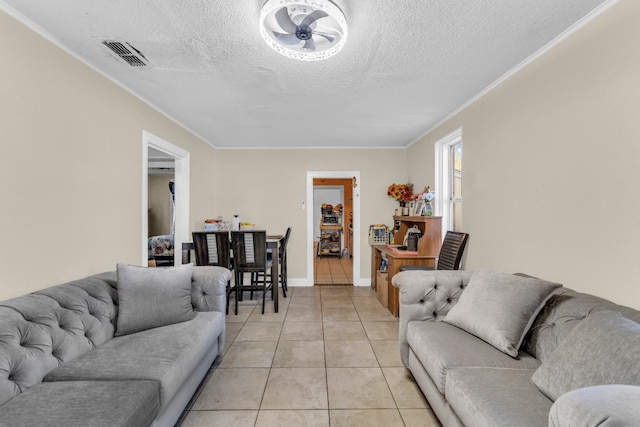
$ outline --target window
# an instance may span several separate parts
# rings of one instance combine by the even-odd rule
[[[462,231],[462,149],[463,145],[461,128],[436,143],[435,150],[436,163],[435,168],[436,174],[435,178],[436,184],[436,214],[442,216],[443,220],[443,235],[447,230]]]

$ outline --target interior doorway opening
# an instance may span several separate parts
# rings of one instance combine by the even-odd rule
[[[173,174],[174,186],[172,206],[173,210],[171,214],[173,227],[174,265],[182,265],[182,242],[189,242],[189,173],[190,153],[148,132],[143,131],[142,158],[142,212],[141,265],[148,265],[149,261],[149,174],[150,167],[149,153],[161,154],[167,159],[172,160],[174,169]]]
[[[362,285],[360,275],[360,175],[359,171],[314,171],[307,174],[307,285],[315,285],[317,273],[321,272],[325,277],[319,284]],[[336,226],[331,226],[332,220],[328,220],[326,225],[321,230],[322,216],[322,203],[329,205],[333,208],[340,203],[342,211],[340,217],[340,233],[336,237],[335,230]],[[336,282],[326,276],[333,272],[336,276]],[[321,241],[323,234],[326,239],[321,247]]]
[[[353,194],[352,179],[338,178],[314,178],[313,182],[314,190],[314,201],[313,206],[315,230],[314,229],[316,259],[314,267],[314,285],[353,285],[353,249],[352,245],[353,235]]]

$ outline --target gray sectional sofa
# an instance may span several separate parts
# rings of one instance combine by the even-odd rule
[[[0,303],[0,426],[109,426],[173,426],[217,357],[223,353],[225,336],[226,285],[231,276],[229,270],[218,267],[194,267],[190,265],[166,269],[151,269],[119,265],[117,271],[100,274],[45,289]]]
[[[443,426],[640,426],[640,312],[591,295],[578,293],[558,285],[525,276],[479,270],[475,271],[404,271],[393,277],[393,285],[400,290],[400,348],[402,361],[411,372]]]

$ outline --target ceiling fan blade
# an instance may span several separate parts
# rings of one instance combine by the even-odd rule
[[[291,33],[295,33],[297,28],[296,24],[290,19],[288,12],[287,7],[283,7],[277,11],[275,15],[275,18],[279,26],[286,32]]]
[[[328,40],[329,42],[333,42],[336,39],[337,35],[332,34],[324,32],[312,31],[312,34],[315,35],[321,36]]]
[[[308,39],[305,43],[303,47],[303,49],[305,49],[311,51],[315,51],[316,48],[315,43],[313,40],[314,39]]]
[[[300,42],[301,40],[294,34],[286,34],[277,32],[273,32],[273,36],[281,43],[285,45],[294,45]]]
[[[310,25],[317,20],[325,17],[329,16],[327,13],[321,10],[316,10],[304,18],[300,25],[302,26],[305,25],[309,26]]]

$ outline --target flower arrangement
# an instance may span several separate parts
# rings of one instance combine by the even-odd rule
[[[397,201],[402,202],[407,202],[411,200],[413,195],[413,184],[396,184],[394,183],[388,187],[387,191],[387,195]]]

